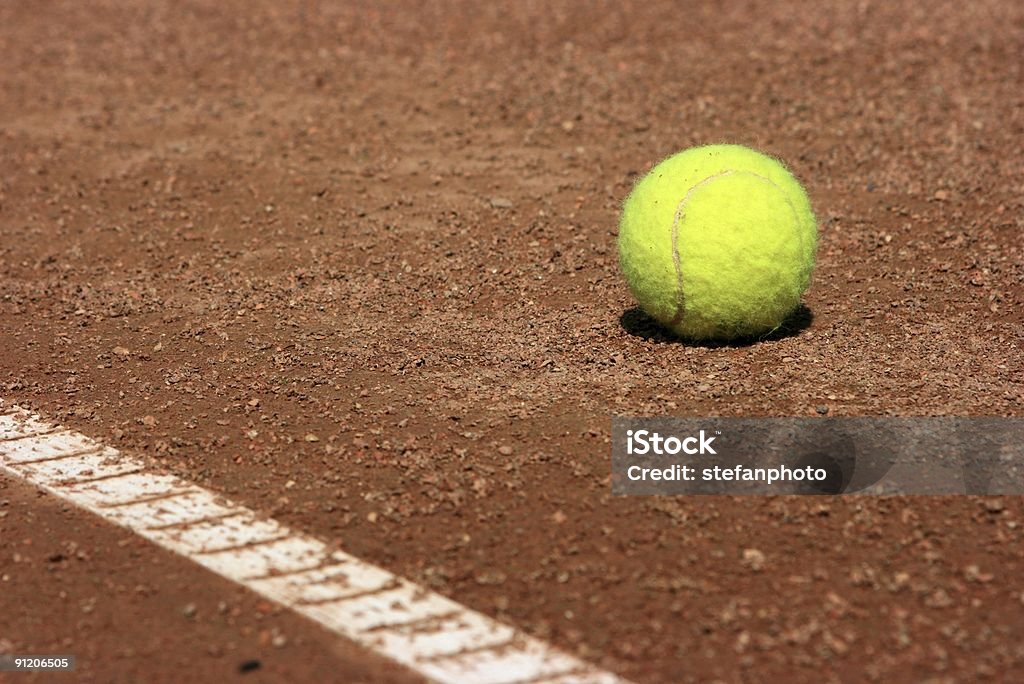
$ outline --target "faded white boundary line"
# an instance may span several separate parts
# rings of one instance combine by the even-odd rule
[[[157,472],[143,463],[78,433],[52,425],[18,407],[0,402],[0,469],[121,526],[317,622],[332,631],[400,663],[435,682],[455,684],[627,684],[625,680],[586,663],[543,642],[346,553],[331,549],[322,541],[295,531],[183,479]]]

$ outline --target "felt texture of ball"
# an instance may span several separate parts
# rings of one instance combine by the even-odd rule
[[[682,337],[698,340],[725,340],[765,335],[778,328],[797,307],[810,282],[817,248],[817,225],[806,191],[781,162],[757,151],[738,145],[711,145],[687,149],[662,161],[637,183],[623,205],[618,242],[621,269],[635,298],[646,313]]]

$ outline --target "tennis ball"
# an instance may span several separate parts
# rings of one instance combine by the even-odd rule
[[[731,339],[762,335],[777,329],[796,307],[808,286],[815,261],[818,227],[804,188],[780,162],[757,151],[739,145],[710,145],[687,149],[662,161],[637,183],[624,203],[618,238],[620,265],[633,295],[649,315],[683,337],[698,340]]]

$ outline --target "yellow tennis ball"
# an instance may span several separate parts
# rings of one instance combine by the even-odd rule
[[[796,308],[808,286],[815,261],[818,229],[807,194],[790,172],[778,160],[739,145],[711,145],[691,148],[663,160],[638,182],[624,203],[618,238],[620,265],[631,290],[645,312],[683,337],[700,340],[729,339],[762,335],[777,329]]]

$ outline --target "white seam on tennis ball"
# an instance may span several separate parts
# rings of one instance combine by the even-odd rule
[[[685,314],[685,294],[683,288],[681,260],[678,241],[678,228],[684,216],[684,208],[691,196],[697,189],[718,179],[733,174],[732,169],[705,178],[689,188],[684,196],[677,205],[671,231],[671,246],[674,270],[676,277],[676,311],[670,323],[674,326],[680,322]]]
[[[796,224],[799,224],[799,215],[788,195],[781,187],[769,178],[751,171],[730,169],[707,177],[690,187],[678,204],[675,212],[671,232],[671,245],[674,269],[676,276],[676,312],[670,322],[670,326],[674,326],[681,322],[685,314],[685,293],[683,287],[682,269],[678,237],[679,227],[685,215],[684,210],[686,204],[696,190],[721,178],[740,173],[747,174],[763,181],[778,190],[790,209]],[[798,238],[803,244],[803,237],[802,232],[798,230]]]

